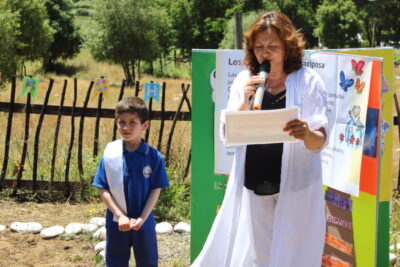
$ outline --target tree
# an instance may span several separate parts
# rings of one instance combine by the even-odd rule
[[[317,25],[316,16],[315,18],[316,8],[320,1],[306,0],[276,0],[280,10],[291,19],[296,28],[301,30],[307,42],[307,47],[312,48],[318,45],[318,38],[314,34],[314,30]]]
[[[400,1],[396,0],[390,0],[382,1],[378,0],[372,1],[367,1],[355,0],[358,10],[360,10],[359,14],[362,20],[363,32],[362,36],[367,41],[366,45],[372,47],[382,45],[380,44],[387,45],[399,46],[400,42],[400,22],[400,18],[398,15],[400,12]]]
[[[19,18],[19,24],[16,30],[16,40],[20,45],[16,50],[16,54],[19,58],[22,66],[27,59],[31,61],[45,58],[48,54],[48,50],[53,39],[54,31],[49,24],[46,8],[41,0],[5,0],[5,6],[11,10],[11,12],[16,13]]]
[[[1,45],[0,54],[0,72],[2,72],[2,77],[0,83],[4,80],[8,80],[11,75],[16,73],[17,69],[17,62],[18,64],[16,49],[20,47],[20,45],[18,42],[17,37],[20,33],[19,32],[19,21],[18,14],[12,11],[4,2],[0,2],[0,41]]]
[[[79,51],[82,43],[82,39],[79,33],[77,28],[74,24],[74,16],[71,10],[73,6],[71,0],[45,0],[44,2],[46,7],[50,22],[51,27],[55,30],[54,39],[49,48],[49,55],[45,58],[44,62],[44,66],[46,70],[51,70],[55,62],[59,59],[64,59],[71,58],[76,55]]]
[[[221,49],[234,49],[235,47],[235,28],[236,26],[235,17],[232,17],[228,22],[224,32],[224,36],[222,40],[219,45],[220,50]],[[259,11],[254,11],[250,12],[247,12],[242,15],[243,21],[242,20],[243,32],[244,32],[248,29],[252,22],[259,16],[261,12]],[[266,10],[278,10],[278,7],[273,3],[272,2]]]
[[[97,23],[97,27],[92,31],[89,45],[95,58],[102,61],[108,61],[119,65],[123,68],[127,82],[131,84],[135,80],[136,74],[136,68],[140,74],[140,61],[146,61],[150,62],[157,58],[160,52],[161,48],[158,42],[159,33],[158,29],[162,28],[163,18],[159,16],[155,3],[142,0],[121,0],[117,1],[111,0],[99,0],[95,6],[95,16],[94,18]]]
[[[356,6],[352,0],[340,0],[336,1],[328,0],[324,0],[322,4],[319,7],[317,11],[316,17],[318,25],[315,32],[324,46],[331,48],[358,47],[360,43],[360,34],[362,30],[361,21],[357,14]]]

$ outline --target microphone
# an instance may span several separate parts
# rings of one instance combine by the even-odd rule
[[[256,110],[261,110],[261,107],[265,89],[265,83],[260,83],[262,84],[258,84],[257,88],[253,105],[253,109]],[[260,65],[259,70],[260,71],[259,76],[263,77],[266,81],[268,79],[268,75],[270,71],[271,66],[269,61],[265,61]]]

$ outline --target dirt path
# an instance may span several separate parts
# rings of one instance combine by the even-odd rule
[[[49,240],[44,240],[37,234],[26,234],[14,233],[8,229],[0,233],[0,267],[18,266],[58,266],[103,266],[102,261],[97,257],[94,251],[94,246],[98,241],[91,239],[90,235],[80,235],[72,239],[65,236]],[[61,225],[65,227],[69,222],[75,222],[88,223],[91,217],[102,217],[106,208],[102,203],[84,204],[68,204],[64,203],[58,204],[26,202],[22,203],[11,201],[0,200],[0,224],[8,226],[15,221],[26,222],[33,221],[41,223],[43,227],[47,227],[55,225]],[[160,262],[160,266],[189,266],[189,234],[175,234],[159,235],[158,238]]]

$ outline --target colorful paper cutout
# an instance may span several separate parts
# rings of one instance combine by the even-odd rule
[[[352,266],[348,263],[340,260],[335,257],[334,257],[324,254],[322,258],[322,266],[327,267],[350,267]]]
[[[352,68],[355,72],[357,75],[361,75],[363,74],[363,70],[362,69],[364,66],[365,65],[365,61],[361,60],[357,62],[357,61],[353,59],[351,60]]]
[[[341,88],[344,92],[347,92],[348,88],[350,88],[354,83],[354,79],[346,79],[345,75],[343,71],[341,71],[340,74],[340,82],[339,84]]]
[[[390,89],[389,84],[386,78],[384,78],[386,77],[382,75],[381,86],[382,89],[381,89],[383,93],[387,93]]]
[[[21,96],[26,96],[29,92],[33,98],[36,98],[38,86],[39,84],[39,79],[28,77],[24,77],[23,80],[22,87]]]
[[[327,215],[327,222],[329,222],[342,227],[348,229],[352,230],[352,223],[345,220],[331,215]]]
[[[336,206],[345,210],[351,211],[352,209],[352,201],[350,198],[346,198],[342,196],[331,191],[327,190],[325,194],[325,200],[330,203]]]
[[[353,255],[353,245],[349,244],[349,243],[338,238],[328,233],[327,233],[325,237],[325,243],[351,256]]]
[[[108,94],[109,90],[109,85],[107,80],[103,78],[100,78],[95,81],[94,86],[95,95],[98,96],[99,94],[103,94],[103,96],[106,96]]]
[[[160,85],[159,83],[145,83],[144,88],[144,101],[148,101],[150,98],[154,98],[157,103],[159,103]]]

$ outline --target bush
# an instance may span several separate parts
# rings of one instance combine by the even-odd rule
[[[190,218],[190,188],[189,184],[184,181],[179,176],[177,172],[171,168],[167,168],[167,172],[169,179],[170,186],[162,189],[159,199],[155,208],[155,214],[157,221],[161,221],[170,220],[174,221],[187,220]]]
[[[400,65],[400,49],[395,49],[394,54],[394,64],[396,65]]]

